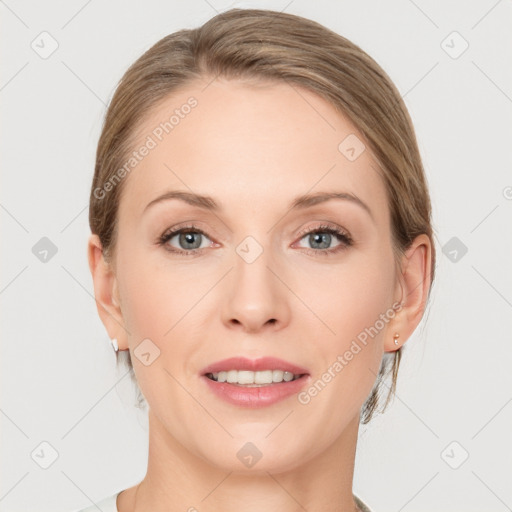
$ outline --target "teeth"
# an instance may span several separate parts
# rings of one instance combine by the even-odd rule
[[[265,385],[275,383],[294,381],[302,375],[295,375],[290,372],[279,370],[250,371],[244,370],[230,370],[216,373],[210,373],[206,375],[213,380],[220,382],[225,382],[242,385]]]

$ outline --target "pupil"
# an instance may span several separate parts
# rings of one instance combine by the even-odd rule
[[[193,240],[196,235],[199,241],[199,239],[200,233],[194,234],[196,233],[184,233],[186,234],[182,234],[180,238],[180,242],[182,242],[185,244],[194,244]],[[199,248],[201,242],[197,243],[197,239],[196,242],[195,246],[191,247],[185,247],[189,249],[194,249]]]
[[[317,239],[321,245],[323,239],[324,243],[326,241],[322,247],[319,248],[328,248],[330,244],[330,239],[331,235],[327,233],[323,234],[320,234],[316,233],[318,234],[313,234],[312,237],[314,241],[312,245],[314,245],[317,241]]]

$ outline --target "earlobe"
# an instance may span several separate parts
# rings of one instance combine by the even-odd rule
[[[107,331],[109,338],[118,340],[119,348],[121,350],[127,349],[127,331],[124,325],[124,320],[118,298],[117,278],[111,266],[104,259],[101,241],[99,239],[98,235],[93,234],[89,237],[88,246],[88,260],[94,287],[94,294],[99,316]]]
[[[395,351],[403,345],[412,334],[420,322],[425,310],[431,283],[431,241],[427,235],[423,234],[417,237],[403,256],[400,269],[399,283],[402,290],[402,307],[396,315],[392,328],[392,332],[385,341],[385,351]]]

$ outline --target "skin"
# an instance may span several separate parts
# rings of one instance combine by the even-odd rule
[[[88,256],[100,316],[111,338],[117,338],[120,350],[130,350],[138,383],[149,404],[149,460],[145,480],[118,495],[118,511],[186,511],[194,507],[201,512],[279,510],[283,512],[302,510],[357,511],[352,492],[353,475],[360,409],[374,385],[384,351],[396,350],[392,335],[399,332],[401,344],[408,339],[422,318],[429,287],[431,241],[421,234],[397,264],[392,251],[390,217],[385,188],[369,149],[351,163],[337,148],[349,133],[363,139],[351,123],[314,93],[282,83],[254,84],[210,79],[190,85],[165,100],[139,127],[139,143],[192,95],[199,103],[126,177],[118,215],[119,233],[113,265],[105,263],[97,235],[89,237]],[[309,369],[311,384],[321,377],[358,335],[403,297],[403,307],[308,404],[300,404],[296,395],[265,408],[249,409],[228,404],[211,393],[200,378],[200,370],[210,363],[236,355],[249,357],[276,356]],[[206,233],[198,254],[191,256],[174,254],[155,242],[168,228],[192,221]],[[333,199],[304,210],[288,211],[288,206],[296,196],[321,191],[342,191],[354,194],[370,207],[371,215],[355,202]],[[147,204],[166,191],[178,189],[212,196],[224,209],[215,213],[175,200],[163,201],[144,210]],[[344,243],[332,235],[323,246],[300,231],[326,224],[349,233],[354,243],[329,256],[321,253]],[[235,251],[247,235],[253,237],[264,251],[250,264]],[[146,367],[133,352],[146,337],[160,350],[160,356]],[[255,444],[263,456],[251,469],[244,466],[236,454],[247,442]],[[177,235],[166,244],[185,251],[195,242],[182,243]]]

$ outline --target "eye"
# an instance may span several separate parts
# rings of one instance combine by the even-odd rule
[[[157,243],[162,246],[168,251],[176,254],[187,255],[195,255],[206,247],[211,247],[213,242],[208,237],[204,231],[194,225],[188,225],[175,227],[163,233],[158,239]],[[353,241],[349,234],[340,228],[328,225],[323,225],[312,228],[300,232],[301,240],[305,239],[311,244],[312,248],[305,248],[308,254],[317,255],[331,255],[339,252],[347,248],[353,244]],[[331,247],[332,242],[338,240],[338,245]],[[177,246],[170,243],[175,237]],[[205,237],[211,243],[206,243]]]
[[[205,233],[200,229],[193,225],[187,225],[189,226],[176,227],[167,231],[159,237],[158,244],[164,246],[165,249],[171,252],[186,255],[193,255],[195,254],[205,247],[211,246],[211,244],[202,245],[202,242],[204,242],[203,238],[209,239]],[[175,237],[178,248],[170,243]]]
[[[312,248],[307,250],[308,254],[319,255],[317,254],[327,255],[331,255],[345,249],[353,244],[353,241],[349,234],[340,228],[328,225],[322,225],[317,227],[308,229],[300,233],[302,241],[304,239],[311,244]],[[331,244],[336,238],[340,243],[332,249]]]

